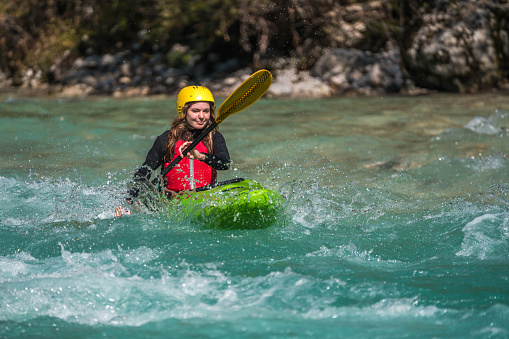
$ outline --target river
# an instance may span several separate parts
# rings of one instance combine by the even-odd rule
[[[261,99],[249,108],[226,119],[219,127],[226,139],[233,162],[231,170],[219,172],[219,181],[244,176],[283,194],[285,215],[276,226],[261,230],[213,230],[144,212],[121,218],[113,218],[114,206],[121,203],[134,169],[142,163],[155,138],[168,127],[175,114],[174,99],[161,97],[129,99],[96,98],[78,99],[0,97],[0,338],[140,338],[161,337],[184,338],[374,338],[433,337],[508,338],[509,330],[509,96],[489,93],[476,95],[445,95],[368,97],[303,100]]]

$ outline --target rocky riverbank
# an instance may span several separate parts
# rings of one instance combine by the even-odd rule
[[[299,71],[292,64],[292,60],[282,58],[265,61],[267,68],[271,70],[274,77],[273,84],[267,93],[269,97],[284,98],[318,98],[341,95],[381,95],[389,93],[422,93],[428,91],[423,88],[417,90],[411,81],[405,81],[400,66],[401,60],[398,48],[394,46],[386,51],[379,53],[374,53],[353,49],[327,49],[311,70]],[[156,55],[146,61],[134,53],[128,51],[115,54],[97,55],[76,59],[68,71],[64,71],[55,66],[54,73],[57,84],[41,83],[41,73],[30,70],[22,74],[22,86],[18,89],[27,94],[37,94],[46,93],[51,95],[79,97],[93,95],[111,95],[115,97],[127,97],[165,94],[174,96],[183,86],[198,83],[190,79],[188,69],[167,68],[161,57]],[[217,76],[203,76],[199,82],[219,95],[227,95],[257,69],[250,68],[234,69],[236,63],[233,58],[229,63],[217,65]],[[0,87],[9,88],[9,79],[4,80]]]
[[[322,48],[313,65],[303,70],[298,58],[286,57],[265,57],[257,61],[257,67],[242,67],[244,63],[232,54],[231,59],[215,63],[206,70],[199,57],[191,59],[184,67],[170,68],[163,53],[143,53],[135,48],[123,49],[113,54],[91,54],[86,57],[73,58],[67,50],[56,58],[48,71],[44,72],[35,68],[29,68],[21,72],[20,86],[13,88],[13,80],[0,71],[0,89],[7,91],[17,90],[27,93],[68,96],[109,95],[116,97],[125,97],[155,95],[173,95],[186,85],[200,83],[219,95],[227,95],[247,77],[259,68],[265,68],[273,72],[274,80],[267,96],[282,98],[317,98],[342,95],[418,94],[433,91],[468,93],[491,90],[509,90],[509,4],[505,1],[476,1],[458,1],[456,7],[439,0],[432,6],[416,6],[417,1],[401,2],[401,35],[398,41],[388,39],[384,47],[375,53],[353,46],[346,48]],[[340,21],[342,34],[345,41],[359,41],[363,31],[360,21],[352,22]],[[347,8],[349,15],[360,10],[358,5]],[[173,46],[184,50],[187,46]]]

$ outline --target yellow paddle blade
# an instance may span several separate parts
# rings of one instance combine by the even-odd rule
[[[218,124],[229,116],[239,112],[248,107],[265,94],[272,82],[272,74],[266,70],[259,70],[253,74],[240,85],[220,106],[216,120]]]

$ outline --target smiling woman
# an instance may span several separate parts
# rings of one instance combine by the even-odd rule
[[[207,102],[194,102],[196,103],[191,103],[186,115],[186,121],[192,128],[197,129],[202,129],[207,122],[209,121],[210,117],[210,104]]]
[[[176,103],[178,116],[173,121],[170,129],[166,131],[157,138],[148,153],[145,161],[135,174],[136,181],[148,181],[153,171],[160,167],[165,168],[178,156],[184,159],[164,175],[164,184],[166,193],[170,194],[214,184],[217,176],[216,170],[227,170],[230,165],[230,159],[225,140],[221,133],[215,128],[191,150],[185,154],[185,150],[201,133],[204,129],[210,126],[215,119],[215,105],[212,93],[206,88],[202,86],[189,86],[184,88],[179,92]],[[130,192],[129,202],[139,194],[139,188],[132,188]],[[121,216],[124,212],[123,208],[117,207],[115,216]]]
[[[209,102],[193,102],[186,104],[189,108],[185,117],[186,122],[195,130],[202,130],[208,123],[210,119],[210,113],[211,111]],[[202,161],[206,160],[205,154],[198,152],[195,147],[189,152],[185,156],[183,153],[187,147],[193,142],[191,141],[184,141],[179,148],[179,153],[182,158],[188,156],[192,160],[196,159]],[[169,166],[165,163],[165,167]]]

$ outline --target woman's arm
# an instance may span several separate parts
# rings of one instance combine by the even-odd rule
[[[144,182],[149,181],[151,176],[152,172],[160,166],[163,162],[169,130],[163,133],[163,134],[156,138],[152,147],[147,154],[146,159],[142,166],[135,171],[134,178],[134,182]],[[134,186],[129,190],[129,194],[126,201],[130,202],[134,198],[138,196],[139,192],[139,187]]]
[[[213,154],[205,154],[205,159],[202,161],[216,170],[225,170],[229,169],[230,165],[230,158],[225,139],[221,133],[216,131],[213,136],[213,146],[214,150]]]
[[[163,162],[169,130],[163,133],[163,134],[156,138],[152,147],[147,154],[146,159],[142,166],[135,171],[134,178],[134,182],[142,182],[150,180],[152,172],[160,166]],[[140,188],[135,185],[129,190],[125,201],[130,205],[133,203],[133,198],[136,198],[139,194]],[[120,217],[124,215],[130,215],[131,211],[129,209],[122,206],[117,206],[114,215],[116,217]]]
[[[163,133],[163,134],[156,138],[152,147],[149,151],[143,164],[140,168],[138,168],[134,175],[135,179],[143,177],[150,179],[151,173],[161,165],[163,161],[168,137],[169,130]]]

